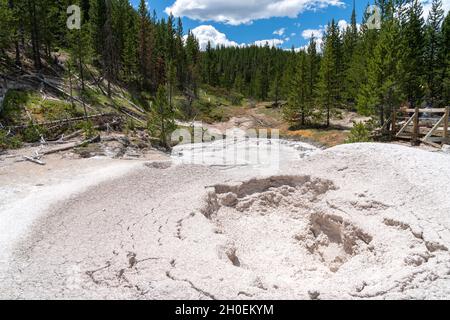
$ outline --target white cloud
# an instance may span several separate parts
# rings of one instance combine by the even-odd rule
[[[269,47],[277,47],[281,46],[284,42],[284,40],[278,39],[269,39],[265,40],[259,40],[254,42],[253,44],[257,46],[263,47],[267,45],[269,45]]]
[[[224,46],[228,47],[233,46],[240,46],[237,42],[229,40],[225,34],[218,31],[217,29],[210,25],[201,25],[192,30],[193,35],[198,39],[201,50],[205,50],[209,41],[214,49],[217,46]]]
[[[345,31],[349,25],[346,20],[339,20],[338,25],[338,26],[341,31]]]
[[[346,6],[342,0],[229,0],[225,1],[221,0],[176,0],[172,6],[166,8],[165,12],[169,14],[171,13],[175,16],[183,16],[202,21],[213,21],[225,23],[233,25],[247,24],[259,19],[266,19],[274,17],[286,17],[295,18],[302,12],[309,10],[315,10],[332,6],[336,6],[341,7]]]
[[[281,29],[276,30],[272,33],[275,35],[281,36],[280,37],[284,35],[286,30],[285,28],[281,28]]]
[[[201,25],[190,31],[198,39],[201,50],[205,50],[209,41],[214,49],[216,46],[235,47],[243,47],[248,44],[239,44],[235,41],[229,40],[225,34],[217,30],[214,26],[208,25]],[[259,40],[247,45],[251,45],[262,46],[268,45],[271,47],[277,47],[281,46],[284,42],[284,40],[278,39],[269,39],[265,40]]]
[[[310,39],[313,35],[316,39],[321,38],[322,38],[325,30],[326,29],[322,27],[318,29],[305,29],[302,33],[302,37],[305,39]]]
[[[325,27],[321,26],[317,29],[307,29],[302,32],[302,37],[307,40],[309,40],[314,36],[316,43],[316,50],[319,52],[323,51],[322,50],[323,38],[325,30]],[[308,44],[300,48],[300,49],[305,50],[308,48],[309,44],[308,42]]]
[[[423,13],[424,18],[427,19],[431,10],[432,6],[432,0],[422,0],[423,8],[424,8]],[[446,14],[447,13],[450,11],[450,1],[446,1],[444,0],[442,3],[442,8]]]

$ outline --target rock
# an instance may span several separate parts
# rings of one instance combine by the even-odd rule
[[[320,294],[321,293],[315,290],[309,290],[308,293],[311,300],[319,300]]]
[[[172,166],[172,163],[167,161],[162,161],[160,162],[150,162],[145,164],[145,166],[150,168],[159,169],[163,170],[168,169]]]
[[[442,152],[450,154],[450,145],[444,144],[441,150],[442,150]]]
[[[230,192],[226,194],[221,200],[222,205],[228,207],[235,207],[238,202],[237,195],[233,193]]]

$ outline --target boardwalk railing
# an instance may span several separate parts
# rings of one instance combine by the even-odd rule
[[[412,144],[416,145],[422,142],[432,146],[440,148],[442,144],[449,143],[449,123],[450,107],[437,109],[435,108],[422,109],[418,108],[412,109],[402,109],[398,112],[406,115],[406,117],[394,117],[393,123],[395,123],[394,128],[397,128],[397,120],[404,120],[405,122],[399,124],[400,129],[396,134],[396,138],[411,140]]]

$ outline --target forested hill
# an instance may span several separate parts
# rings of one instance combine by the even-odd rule
[[[317,45],[317,39],[312,38],[307,48],[285,52],[271,48],[223,48],[216,50],[209,48],[203,56],[203,66],[207,76],[202,79],[211,85],[235,89],[247,96],[251,96],[264,100],[289,100],[285,110],[286,117],[296,122],[308,123],[318,116],[328,118],[336,108],[353,108],[362,113],[380,116],[381,121],[401,105],[439,107],[450,104],[450,15],[444,16],[441,0],[433,0],[432,9],[426,22],[423,17],[423,8],[419,0],[404,0],[402,1],[375,1],[381,9],[381,29],[370,28],[369,14],[365,14],[361,25],[357,25],[357,12],[353,11],[350,25],[343,31],[334,20],[330,22],[321,45]]]
[[[73,69],[83,76],[83,65],[92,64],[100,68],[105,79],[110,82],[121,82],[154,93],[160,85],[164,85],[169,81],[176,83],[179,88],[194,89],[197,82],[199,63],[199,51],[197,42],[190,34],[184,46],[181,20],[176,21],[173,17],[158,20],[156,15],[148,12],[146,1],[142,0],[138,11],[134,10],[128,0],[38,0],[0,0],[1,10],[1,52],[4,58],[7,50],[15,49],[15,64],[20,65],[25,55],[32,59],[36,70],[44,69],[43,58],[50,64],[56,54],[51,54],[64,49],[71,54]],[[69,16],[66,12],[68,7],[73,4],[80,5],[82,18],[81,30],[66,28],[66,22]]]
[[[169,16],[166,20],[149,11],[145,0],[141,0],[137,11],[125,0],[0,0],[0,72],[11,78],[17,70],[31,70],[35,73],[63,77],[66,84],[70,82],[70,95],[79,102],[88,101],[95,105],[88,88],[93,84],[105,84],[101,91],[108,97],[114,96],[119,88],[125,88],[138,97],[133,101],[148,112],[152,105],[149,101],[170,105],[172,111],[174,96],[182,96],[189,106],[182,111],[192,116],[193,101],[199,98],[199,89],[204,86],[221,88],[238,95],[259,100],[283,101],[285,119],[291,122],[305,124],[319,121],[329,125],[330,118],[337,108],[355,109],[362,113],[376,115],[381,121],[397,108],[405,104],[439,107],[450,104],[450,15],[444,16],[441,0],[432,0],[432,9],[426,21],[423,17],[423,8],[420,0],[378,0],[374,2],[381,8],[381,28],[371,26],[368,14],[353,12],[349,26],[343,31],[335,21],[330,21],[323,39],[311,39],[309,46],[303,49],[284,50],[277,48],[251,46],[245,47],[213,48],[209,45],[203,53],[193,34],[183,29],[182,20]],[[81,8],[81,30],[66,28],[68,6],[76,4]],[[362,24],[357,24],[358,13],[363,15]]]

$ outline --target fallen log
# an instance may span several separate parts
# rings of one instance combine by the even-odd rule
[[[45,155],[53,154],[61,152],[66,151],[83,146],[84,146],[91,143],[100,142],[101,140],[100,135],[97,135],[96,137],[80,142],[71,144],[67,146],[62,146],[64,147],[57,148],[50,150],[45,151],[40,154]]]
[[[120,107],[119,106],[119,111],[125,115],[136,121],[142,125],[144,125],[146,120],[142,118],[140,119],[137,117],[140,116],[135,113],[125,109],[126,108]]]
[[[98,114],[86,117],[83,116],[79,117],[71,118],[67,119],[59,120],[44,122],[36,122],[35,125],[42,126],[59,125],[66,124],[68,123],[81,121],[100,118],[107,117],[119,117],[119,115],[114,113],[104,113],[102,114]],[[31,126],[29,125],[23,125],[19,126],[11,126],[6,128],[13,129],[25,129]]]
[[[74,132],[73,133],[66,136],[63,136],[59,139],[62,141],[66,141],[74,138],[80,135],[85,131],[83,130],[79,130]],[[108,123],[101,125],[94,126],[93,129],[96,130],[102,129],[108,126],[112,126],[120,124],[120,121],[113,121],[110,123]]]
[[[23,158],[27,161],[40,165],[45,165],[45,162],[42,161],[34,157],[32,157],[24,156]]]

